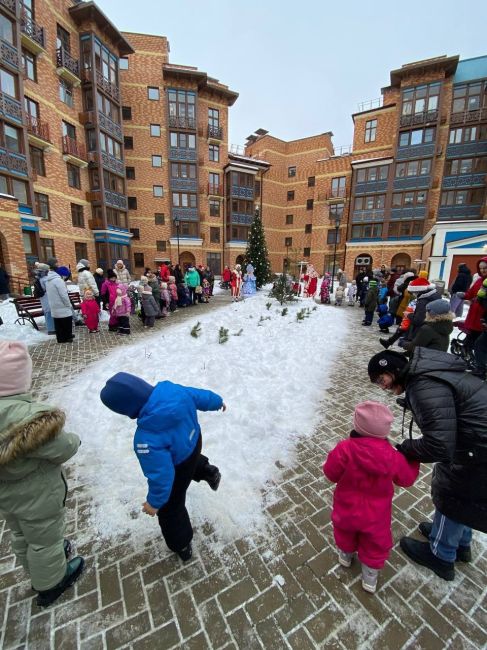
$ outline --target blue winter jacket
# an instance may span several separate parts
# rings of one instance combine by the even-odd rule
[[[148,481],[147,502],[157,510],[168,501],[172,489],[176,466],[186,460],[195,449],[201,432],[197,417],[197,410],[204,411],[219,410],[223,404],[222,398],[212,391],[183,386],[164,380],[156,385],[149,398],[140,411],[137,421],[137,427],[134,438],[134,449],[144,474]]]

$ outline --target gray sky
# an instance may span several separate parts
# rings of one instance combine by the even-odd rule
[[[230,113],[230,144],[243,144],[247,135],[261,127],[269,130],[272,135],[287,140],[300,138],[332,130],[335,146],[348,145],[352,140],[352,113],[357,111],[357,103],[381,96],[379,88],[389,84],[389,71],[408,62],[444,54],[459,54],[462,59],[487,54],[487,0],[472,0],[463,5],[457,0],[424,0],[359,2],[355,0],[174,0],[170,3],[159,0],[137,0],[133,2],[114,0],[96,0],[100,7],[121,30],[166,35],[171,43],[171,63],[195,65],[241,94]]]

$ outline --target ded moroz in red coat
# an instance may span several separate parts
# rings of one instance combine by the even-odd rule
[[[340,442],[329,454],[323,466],[323,472],[328,479],[337,484],[334,492],[332,516],[335,538],[338,548],[346,552],[358,551],[359,560],[369,567],[381,569],[393,545],[391,529],[391,515],[394,486],[409,487],[414,483],[419,473],[419,462],[409,461],[389,443],[388,439],[361,436],[349,438]],[[356,548],[349,547],[350,540],[355,540]]]

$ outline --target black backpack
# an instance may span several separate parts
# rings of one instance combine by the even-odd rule
[[[39,278],[36,278],[34,282],[34,289],[33,294],[35,298],[40,298],[44,296],[45,295],[45,291],[42,286]]]

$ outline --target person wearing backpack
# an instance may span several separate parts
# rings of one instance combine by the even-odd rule
[[[34,289],[33,293],[34,297],[39,299],[44,313],[46,330],[48,335],[55,335],[54,319],[53,319],[46,289],[47,275],[49,271],[49,265],[42,263],[37,263],[34,272]]]

